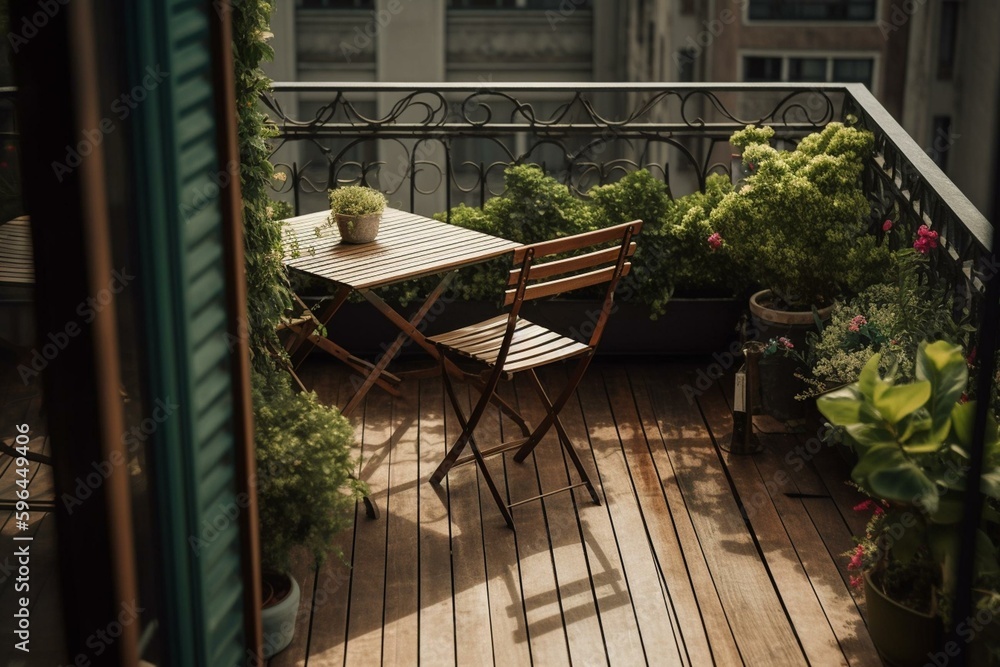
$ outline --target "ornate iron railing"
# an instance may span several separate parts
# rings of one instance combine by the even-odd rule
[[[615,180],[628,171],[644,167],[668,183],[677,195],[703,186],[710,172],[730,173],[730,134],[749,124],[773,126],[778,140],[791,142],[834,121],[856,122],[874,134],[877,154],[866,173],[866,187],[871,197],[873,233],[887,216],[897,217],[913,228],[926,223],[940,233],[943,247],[934,260],[934,268],[955,286],[959,304],[973,308],[985,274],[996,270],[984,260],[993,235],[990,224],[862,84],[596,84],[554,83],[481,84],[459,83],[407,84],[381,83],[341,84],[276,82],[262,99],[277,127],[275,167],[285,180],[276,182],[277,193],[291,199],[296,213],[323,208],[328,188],[359,181],[385,191],[396,205],[425,213],[448,211],[460,201],[477,206],[503,190],[502,172],[511,163],[537,163],[583,196],[591,186]]]

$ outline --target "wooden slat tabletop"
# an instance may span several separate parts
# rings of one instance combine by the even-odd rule
[[[287,267],[357,289],[375,288],[413,278],[441,273],[491,259],[512,251],[521,244],[459,227],[400,210],[386,208],[377,237],[372,243],[355,245],[342,243],[336,226],[323,229],[322,236],[316,236],[316,228],[325,226],[329,211],[324,211],[291,218],[285,221],[284,262]],[[292,257],[296,240],[298,244],[298,257]]]
[[[0,283],[34,284],[33,259],[30,222],[28,216],[22,216],[0,225]]]

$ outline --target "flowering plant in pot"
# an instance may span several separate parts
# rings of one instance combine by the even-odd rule
[[[968,365],[960,347],[944,341],[921,344],[917,351],[913,382],[897,383],[891,370],[884,378],[879,370],[880,354],[874,355],[861,371],[859,381],[817,399],[818,410],[838,429],[859,455],[851,477],[858,487],[874,499],[872,520],[852,557],[849,567],[864,572],[854,583],[864,583],[869,607],[869,629],[878,648],[893,665],[923,664],[943,625],[964,623],[964,619],[950,619],[949,603],[955,587],[955,564],[972,437],[975,402],[963,400],[968,384]],[[984,513],[978,536],[976,576],[980,605],[991,605],[1000,599],[996,593],[1000,575],[997,547],[1000,543],[1000,440],[996,419],[989,418],[982,482]],[[931,644],[922,646],[912,636],[914,626],[930,617],[936,620],[927,626]],[[900,609],[912,611],[901,633],[889,614],[903,614]],[[916,646],[917,655],[908,654]]]
[[[343,242],[357,244],[372,242],[377,237],[380,221],[387,203],[386,197],[380,191],[364,186],[351,185],[336,188],[329,191],[331,214],[327,222],[330,226],[337,224]]]
[[[855,292],[882,277],[891,254],[888,246],[869,233],[871,206],[862,186],[862,173],[873,152],[873,136],[868,132],[832,122],[825,128],[804,138],[794,150],[777,150],[769,144],[774,135],[773,128],[749,126],[733,135],[730,143],[742,149],[742,159],[749,174],[738,188],[725,195],[711,213],[710,222],[715,234],[705,240],[730,256],[738,268],[763,289],[749,299],[755,332],[767,338],[784,337],[804,349],[806,332],[828,317],[835,299],[843,292]],[[760,368],[761,396],[766,411],[782,420],[804,418],[804,405],[796,400],[794,374],[806,371],[797,360],[779,355],[763,358]]]
[[[303,546],[319,566],[328,554],[333,537],[352,522],[355,502],[365,491],[364,484],[350,476],[355,464],[350,449],[354,435],[350,422],[335,409],[321,404],[314,393],[294,393],[286,376],[275,370],[273,375],[255,374],[253,385],[258,502],[264,605],[264,649],[266,658],[285,648],[292,640],[299,603],[299,587],[290,573],[293,549]]]

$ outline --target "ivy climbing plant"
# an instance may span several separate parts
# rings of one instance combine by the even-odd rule
[[[260,96],[270,86],[270,80],[259,67],[260,63],[273,57],[273,49],[266,43],[273,4],[265,0],[244,0],[233,3],[232,18],[241,184],[242,189],[248,312],[247,328],[253,367],[259,372],[271,372],[273,365],[268,344],[275,340],[277,326],[283,313],[292,304],[282,263],[282,227],[269,196],[269,185],[273,175],[273,167],[269,160],[270,151],[269,140],[277,131],[259,107]]]

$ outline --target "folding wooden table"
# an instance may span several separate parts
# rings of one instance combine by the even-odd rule
[[[450,283],[458,269],[510,253],[521,244],[388,207],[384,213],[377,239],[369,244],[352,245],[342,243],[336,227],[322,229],[322,236],[316,236],[316,229],[324,226],[329,213],[324,211],[288,219],[284,245],[284,263],[290,269],[328,282],[332,289],[331,298],[314,317],[310,312],[296,322],[286,346],[295,370],[314,347],[320,347],[364,376],[364,380],[342,409],[343,414],[350,414],[375,384],[392,393],[397,393],[392,386],[401,379],[386,370],[408,336],[441,363],[437,349],[419,329],[420,323]],[[319,333],[317,329],[325,326],[354,290],[359,293],[401,331],[396,340],[374,364],[359,358]],[[446,274],[409,321],[375,293],[375,289],[416,278]],[[499,399],[495,402],[514,420],[525,434],[529,432],[523,420],[512,407]],[[448,373],[479,385],[483,384],[477,377],[465,374],[446,359]]]

